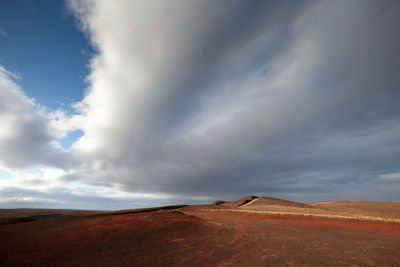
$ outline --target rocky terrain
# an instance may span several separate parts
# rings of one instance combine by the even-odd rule
[[[399,218],[400,202],[337,201],[314,203],[300,203],[274,198],[249,196],[232,202],[218,201],[209,205],[185,205],[110,212],[101,212],[56,218],[37,219],[27,222],[11,223],[0,225],[0,266],[200,266],[398,266],[400,251],[400,227]]]

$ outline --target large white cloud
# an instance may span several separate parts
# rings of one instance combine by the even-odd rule
[[[73,159],[58,145],[58,140],[64,137],[69,128],[66,115],[61,111],[49,111],[34,101],[36,100],[27,97],[19,86],[15,83],[15,79],[19,80],[19,76],[6,70],[3,66],[0,66],[0,119],[1,123],[0,140],[0,166],[9,169],[16,169],[27,168],[36,165],[48,165],[63,168],[71,168],[74,164]]]
[[[89,208],[108,209],[129,208],[133,206],[148,206],[156,204],[160,205],[177,201],[167,194],[154,194],[130,193],[119,191],[113,188],[100,186],[93,186],[80,181],[67,182],[62,178],[84,166],[86,162],[78,161],[73,151],[66,150],[60,146],[59,141],[67,135],[68,131],[74,130],[79,127],[81,119],[79,115],[70,116],[61,110],[52,111],[41,106],[33,99],[29,98],[18,85],[19,75],[15,74],[0,66],[0,201],[0,205],[4,208],[17,208],[21,207],[42,208]]]

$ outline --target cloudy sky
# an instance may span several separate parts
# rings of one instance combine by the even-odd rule
[[[305,202],[339,199],[400,200],[400,32],[400,2],[357,0],[322,1],[160,0],[139,1],[123,0],[70,0],[66,1],[0,0],[0,207],[34,207],[98,209],[118,209],[181,203],[202,203],[220,199],[230,200],[251,194],[272,196]]]

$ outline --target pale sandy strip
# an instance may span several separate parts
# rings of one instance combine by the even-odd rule
[[[359,216],[339,215],[324,214],[306,213],[287,212],[265,211],[254,210],[234,209],[211,209],[201,208],[198,210],[211,211],[236,212],[257,213],[261,214],[282,215],[288,215],[305,216],[324,217],[333,218],[346,219],[361,220],[376,221],[383,222],[400,223],[400,219],[385,218],[377,217],[364,216],[360,215]]]

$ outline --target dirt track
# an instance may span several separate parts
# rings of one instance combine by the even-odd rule
[[[143,213],[104,215],[62,218],[0,226],[0,266],[67,266],[76,265],[97,266],[101,265],[136,266],[322,266],[398,266],[400,251],[400,224],[330,219],[296,216],[287,216],[252,214],[237,212],[203,211],[188,206],[177,211],[164,210]]]

